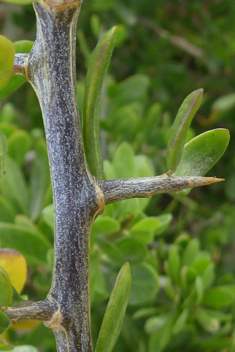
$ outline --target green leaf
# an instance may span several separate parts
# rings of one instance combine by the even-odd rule
[[[157,272],[153,268],[152,266],[147,263],[143,263],[133,267],[131,271],[132,273],[132,288],[131,290],[129,304],[133,305],[145,303],[154,298],[154,296],[157,292],[159,288],[159,280]]]
[[[10,80],[6,87],[0,91],[0,100],[4,99],[5,98],[16,90],[27,81],[26,77],[25,77],[21,75],[13,75]],[[24,40],[22,41],[18,41],[13,43],[14,47],[16,53],[30,53],[31,50],[34,43],[35,42],[29,41]],[[26,0],[25,3],[30,3],[33,1],[28,1]],[[14,2],[13,0],[12,3]]]
[[[34,346],[28,345],[21,345],[23,346],[18,346],[14,347],[13,352],[38,352],[38,348],[37,350]]]
[[[42,140],[39,140],[35,148],[35,157],[32,165],[30,179],[30,215],[32,220],[36,220],[41,212],[46,194],[51,181],[50,180],[50,174],[48,158],[46,143]]]
[[[113,166],[108,160],[104,160],[104,175],[106,180],[112,179],[116,179],[117,177],[114,170]]]
[[[16,163],[20,166],[23,164],[25,157],[26,153],[29,151],[31,144],[31,140],[30,136],[26,131],[22,130],[16,130],[8,139],[8,152],[9,156],[13,158]]]
[[[44,208],[42,212],[43,218],[46,223],[46,224],[50,226],[53,231],[54,229],[54,209],[53,204],[51,204]]]
[[[208,266],[211,262],[210,255],[206,252],[202,252],[201,250],[197,256],[191,266],[194,270],[195,269],[198,275],[202,275]]]
[[[13,223],[16,215],[16,213],[10,203],[2,196],[0,196],[0,222],[4,222]]]
[[[184,145],[186,140],[188,130],[192,120],[195,114],[200,106],[202,99],[203,89],[199,89],[194,91],[186,97],[181,106],[178,112],[173,125],[171,131],[167,147],[167,163],[169,172],[175,171],[176,168],[179,163],[182,156],[183,150]]]
[[[7,153],[7,140],[4,134],[0,131],[0,181],[2,178],[2,176],[5,170],[5,164]]]
[[[7,330],[10,325],[10,320],[6,314],[2,311],[0,309],[0,334],[1,334],[6,330]]]
[[[199,240],[195,238],[190,241],[184,251],[182,259],[182,265],[185,265],[190,266],[193,262],[197,255],[200,249],[200,244]]]
[[[0,86],[0,90],[1,90],[6,87],[12,75],[12,71],[14,64],[14,62],[15,50],[12,42],[4,36],[0,35]]]
[[[13,75],[10,79],[10,80],[6,87],[0,91],[0,100],[2,100],[9,96],[11,94],[15,91],[27,81],[27,80],[24,76],[20,75]]]
[[[172,334],[172,329],[175,321],[174,316],[170,315],[169,315],[168,319],[163,327],[153,334],[151,336],[149,342],[149,347],[148,351],[151,352],[160,352],[165,349],[165,348],[168,344],[171,338]]]
[[[228,145],[229,141],[229,131],[225,129],[216,129],[205,132],[194,138],[187,143],[184,148],[182,157],[174,175],[177,176],[204,176],[218,161],[224,153]],[[190,192],[190,189],[186,190],[182,191],[179,194],[186,195]]]
[[[189,313],[189,311],[186,307],[179,316],[175,323],[175,324],[172,331],[173,333],[173,334],[177,335],[178,334],[183,330],[188,319]]]
[[[171,245],[169,249],[168,258],[167,265],[168,263],[168,269],[169,275],[172,280],[173,283],[176,284],[179,282],[180,270],[180,257],[178,251],[178,247],[175,245]]]
[[[8,157],[6,160],[5,173],[2,178],[2,181],[0,185],[1,189],[1,194],[9,200],[11,204],[18,213],[22,213],[28,215],[28,211],[29,206],[28,201],[28,192],[24,178],[21,171],[16,163],[12,159]]]
[[[219,320],[213,317],[206,312],[208,311],[201,308],[198,308],[194,313],[194,315],[199,324],[207,331],[211,333],[214,333],[219,330],[220,326],[220,324]]]
[[[13,43],[15,50],[16,53],[30,53],[32,48],[34,44],[34,42],[32,41],[24,40],[20,40],[22,41],[17,41]],[[30,2],[32,2],[31,0]]]
[[[146,321],[144,328],[147,334],[152,334],[154,333],[163,327],[166,323],[169,318],[170,314],[169,313],[166,313],[151,317]]]
[[[233,290],[228,286],[217,286],[219,287],[214,287],[205,292],[203,300],[203,304],[207,305],[206,306],[218,309],[220,308],[229,306],[234,303],[235,297]]]
[[[112,292],[107,306],[98,338],[95,350],[95,352],[111,352],[115,344],[120,333],[122,324],[125,314],[127,306],[130,293],[131,285],[131,275],[129,263],[126,263],[119,272],[114,288]]]
[[[173,218],[172,214],[170,214],[166,213],[166,214],[161,215],[156,218],[159,220],[159,225],[158,227],[154,232],[155,235],[159,235],[161,234],[167,229]]]
[[[131,235],[140,240],[141,242],[146,243],[151,243],[153,240],[154,234],[154,230],[157,230],[160,225],[160,223],[157,217],[146,217],[138,222],[132,227],[130,231]]]
[[[214,263],[210,263],[205,270],[202,275],[202,279],[204,288],[208,288],[212,283],[214,279],[215,275],[215,268]]]
[[[195,286],[197,297],[196,303],[199,304],[201,304],[202,298],[203,300],[204,289],[202,280],[203,279],[199,276],[198,275],[195,281]]]
[[[115,110],[113,114],[108,118],[110,119],[105,120],[105,124],[104,126],[107,130],[112,132],[113,138],[117,139],[118,140],[121,135],[122,140],[128,141],[129,142],[133,142],[136,136],[139,127],[140,119],[139,115],[134,108],[130,105],[126,105],[124,106],[119,108]]]
[[[126,105],[134,101],[141,101],[143,97],[145,97],[146,94],[150,84],[150,79],[147,75],[143,74],[136,74],[129,77],[117,85],[115,85],[114,89],[109,89],[108,92],[109,96],[113,99],[117,106],[120,107],[124,105]]]
[[[120,226],[118,222],[114,219],[110,217],[106,216],[101,216],[96,219],[92,227],[92,232],[99,234],[110,234],[116,232],[120,230]]]
[[[116,241],[115,242],[116,247],[119,251],[120,253],[117,263],[122,265],[123,263],[127,261],[134,265],[140,264],[145,258],[147,254],[147,248],[139,241],[134,238],[127,236],[123,236]]]
[[[43,265],[47,264],[47,252],[51,247],[50,243],[43,236],[36,232],[21,226],[17,225],[4,223],[0,223],[0,243],[3,248],[10,248],[20,252],[26,259],[29,265]]]
[[[1,265],[0,268],[0,306],[5,306],[9,305],[12,299],[13,293],[13,291],[11,283],[8,275],[4,268]]]
[[[11,3],[17,5],[26,5],[30,4],[35,0],[1,0],[4,2]]]
[[[129,144],[125,142],[123,142],[117,149],[113,159],[113,167],[117,178],[129,178],[134,177],[135,167],[135,159],[133,150]]]
[[[114,27],[104,35],[97,45],[92,55],[88,69],[85,87],[83,117],[83,129],[84,145],[87,161],[91,172],[96,178],[101,179],[103,178],[103,164],[100,147],[99,120],[99,114],[101,93],[102,87],[109,63],[113,50],[116,37],[116,27]]]
[[[0,351],[8,351],[13,350],[14,347],[10,344],[5,341],[1,340],[0,341]]]

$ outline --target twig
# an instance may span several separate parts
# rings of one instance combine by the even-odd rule
[[[162,176],[140,178],[118,179],[108,180],[102,181],[98,181],[98,187],[103,191],[104,201],[105,205],[118,201],[133,198],[149,198],[154,195],[160,193],[166,193],[180,191],[184,189],[196,187],[224,181],[224,179],[219,179],[212,177],[195,177],[191,176],[185,177],[177,177],[169,176],[166,174],[160,175]]]

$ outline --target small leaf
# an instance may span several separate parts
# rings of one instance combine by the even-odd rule
[[[196,319],[201,326],[207,331],[211,333],[214,333],[219,330],[220,326],[220,324],[219,320],[213,317],[207,313],[207,311],[201,308],[198,308],[194,313]]]
[[[0,306],[7,306],[11,302],[13,294],[13,291],[11,283],[7,273],[1,265],[0,268]]]
[[[144,328],[147,334],[152,334],[154,333],[163,327],[166,323],[169,318],[170,314],[169,313],[166,313],[151,317],[146,321]]]
[[[16,53],[30,53],[32,48],[34,44],[34,42],[32,41],[24,40],[20,40],[22,41],[17,41],[13,43],[15,50]],[[32,2],[31,0],[30,2]]]
[[[0,181],[2,178],[2,176],[5,170],[5,164],[7,153],[7,148],[8,150],[7,144],[7,140],[4,134],[0,130]]]
[[[203,304],[209,307],[215,308],[218,309],[220,308],[229,306],[234,303],[235,297],[233,290],[233,289],[228,286],[217,286],[219,287],[214,287],[205,292],[203,300]]]
[[[51,247],[51,246],[47,239],[43,236],[36,232],[21,226],[13,224],[0,223],[0,240],[1,246],[7,248],[11,248],[22,253],[26,259],[29,265],[43,265],[47,264],[47,252]]]
[[[20,166],[23,164],[25,157],[26,153],[29,151],[31,143],[31,139],[29,133],[28,133],[24,130],[16,130],[8,139],[8,152],[9,156],[13,158],[16,163]]]
[[[157,217],[146,217],[138,222],[132,227],[130,231],[131,235],[140,240],[141,242],[146,243],[151,243],[153,240],[154,235],[154,231],[157,230],[160,225],[160,223]]]
[[[83,126],[84,146],[88,165],[92,174],[99,179],[103,179],[103,163],[100,149],[99,120],[99,113],[101,93],[102,87],[109,63],[113,50],[116,37],[116,27],[114,27],[104,35],[97,45],[92,55],[87,74],[84,98],[83,121]]]
[[[18,346],[14,347],[13,352],[38,352],[38,348],[37,350],[34,346],[28,345],[21,345],[23,346]]]
[[[105,313],[102,324],[99,334],[96,346],[95,352],[110,352],[112,351],[121,330],[122,323],[124,318],[128,302],[131,286],[131,276],[129,263],[126,263],[122,268],[119,273],[113,290],[110,297]]]
[[[10,325],[10,320],[6,314],[2,311],[0,311],[0,335],[6,330],[7,330]]]
[[[27,266],[26,261],[22,254],[14,250],[6,248],[2,249],[0,249],[0,265],[4,268],[8,275],[11,283],[14,287],[19,294],[21,292],[26,281],[27,271]]]
[[[44,208],[42,212],[43,218],[47,225],[49,225],[52,229],[53,231],[54,229],[54,209],[53,204],[51,204]]]
[[[186,265],[188,266],[192,264],[198,253],[200,249],[200,244],[199,240],[195,238],[190,241],[184,251],[182,259],[182,265]]]
[[[186,308],[185,308],[180,315],[176,321],[172,331],[175,335],[182,331],[185,326],[186,323],[189,315],[189,310]]]
[[[200,106],[202,99],[203,89],[199,89],[194,91],[186,97],[181,106],[178,112],[171,130],[170,138],[169,139],[167,149],[167,163],[169,171],[171,172],[176,169],[176,168],[179,163],[182,156],[183,150],[184,145],[186,140],[188,130],[192,120],[195,114]]]
[[[114,219],[110,217],[106,216],[101,216],[96,219],[92,227],[92,232],[99,234],[110,234],[116,232],[120,230],[120,226],[118,222]]]
[[[0,93],[0,100],[2,100],[9,96],[11,94],[15,91],[27,81],[26,77],[21,75],[16,75],[16,74],[11,77],[9,82],[6,86],[6,87],[1,90]]]
[[[134,153],[132,148],[128,143],[124,142],[117,149],[113,159],[113,167],[117,178],[129,178],[134,177],[135,167],[135,160]]]
[[[116,248],[119,250],[120,254],[117,263],[122,265],[123,263],[127,261],[134,265],[141,264],[139,263],[143,262],[147,254],[147,249],[145,245],[144,245],[139,241],[129,236],[122,236],[116,241],[115,242]]]
[[[178,247],[175,245],[171,245],[169,249],[168,260],[167,262],[168,266],[169,275],[172,280],[173,283],[176,284],[179,282],[180,270],[180,257],[178,251]]]
[[[1,0],[4,2],[11,3],[17,5],[26,5],[30,4],[35,0]]]
[[[12,75],[12,71],[14,64],[14,60],[15,50],[12,42],[5,37],[1,35],[0,36],[0,90],[1,90],[6,87]]]
[[[18,165],[9,157],[6,160],[5,173],[2,178],[2,181],[0,185],[1,189],[2,195],[7,198],[16,211],[28,215],[28,195],[26,183],[22,173]]]
[[[0,341],[0,351],[8,351],[13,350],[14,346],[13,346],[5,341],[1,340]]]
[[[0,100],[4,99],[5,98],[16,90],[27,81],[26,77],[21,75],[13,75],[10,80],[6,87],[0,91]],[[24,40],[22,41],[18,41],[13,43],[15,50],[16,53],[30,53],[31,50],[34,43],[35,42],[29,41]],[[28,1],[26,0],[25,3],[27,2],[29,3],[33,1]]]
[[[46,144],[44,140],[39,140],[35,148],[35,157],[32,165],[30,179],[30,215],[32,220],[36,220],[41,212],[47,191],[50,184],[50,175],[48,157]]]
[[[202,275],[202,279],[204,288],[208,288],[212,283],[214,279],[215,275],[215,268],[214,263],[210,263],[205,270]]]
[[[150,85],[150,77],[144,74],[136,74],[129,77],[123,81],[118,84],[115,84],[115,86],[108,90],[108,93],[111,99],[112,97],[115,103],[118,107],[120,107],[126,105],[133,102],[134,101],[141,101],[146,96],[148,89]]]
[[[174,175],[177,176],[204,176],[218,161],[222,157],[228,145],[229,141],[229,131],[225,129],[216,129],[205,132],[194,138],[187,143],[184,148],[182,157]],[[186,190],[182,191],[179,193],[186,196],[190,191],[190,189]]]
[[[143,263],[141,264],[133,267],[131,273],[132,271],[132,288],[131,290],[129,304],[133,304],[133,305],[145,303],[152,299],[157,292],[159,288],[159,280],[157,272],[154,270],[152,266],[147,263]]]
[[[7,200],[7,199],[2,196],[0,196],[0,222],[3,222],[14,223],[14,218],[15,220],[16,213],[11,205]]]

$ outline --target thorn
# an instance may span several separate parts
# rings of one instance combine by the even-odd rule
[[[195,187],[208,185],[216,183],[225,181],[225,179],[213,177],[192,177],[190,181],[189,179],[190,186],[188,187]]]

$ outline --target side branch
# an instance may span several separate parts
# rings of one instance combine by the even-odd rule
[[[136,178],[122,179],[115,179],[111,180],[99,181],[97,183],[99,187],[102,191],[104,196],[104,201],[105,205],[118,201],[133,198],[149,198],[156,194],[173,192],[180,191],[184,189],[196,187],[224,181],[223,179],[219,179],[212,177],[203,177],[185,176],[179,177],[169,176],[166,174],[162,174],[164,175],[153,177]]]
[[[26,70],[27,62],[29,55],[30,54],[21,54],[17,53],[19,54],[15,54],[15,57],[13,71],[12,73],[15,74],[19,74],[27,76],[26,75]]]
[[[45,322],[51,320],[58,309],[58,305],[56,301],[51,301],[47,299],[43,301],[34,302],[28,301],[24,302],[22,305],[14,307],[7,307],[6,311],[5,312],[13,323],[17,322],[18,321],[26,321],[37,320]]]

